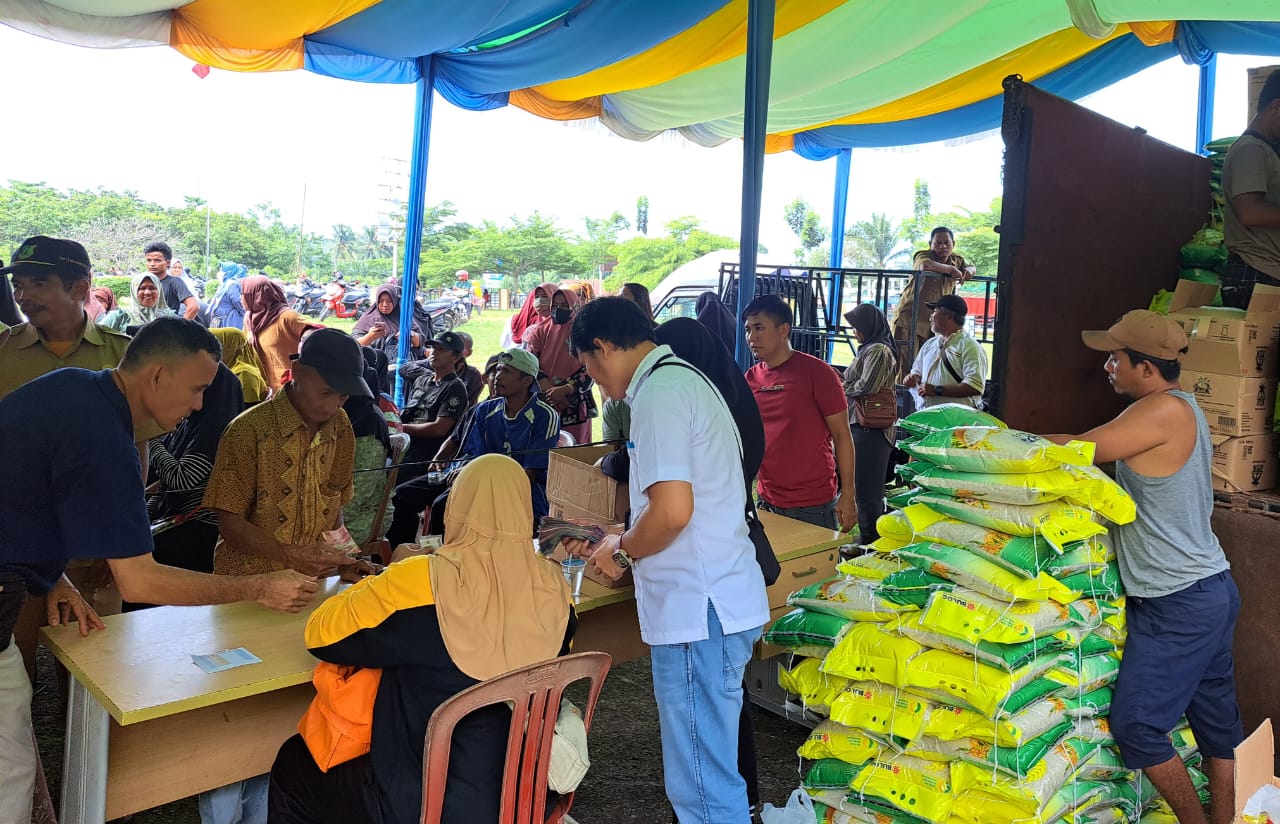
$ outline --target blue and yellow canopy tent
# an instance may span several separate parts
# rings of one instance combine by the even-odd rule
[[[455,106],[480,111],[512,105],[549,120],[594,120],[625,139],[644,140],[672,130],[703,146],[744,138],[742,300],[753,294],[762,158],[766,152],[793,151],[809,159],[838,158],[833,264],[838,264],[851,148],[916,144],[961,137],[998,127],[1002,109],[1002,79],[1010,73],[1062,97],[1079,98],[1175,55],[1201,68],[1197,143],[1208,142],[1215,54],[1280,54],[1280,3],[1271,0],[658,0],[103,0],[0,0],[0,22],[49,39],[98,48],[168,45],[201,65],[238,72],[305,70],[332,77],[371,83],[417,83],[418,94],[404,275],[408,294],[416,286],[418,238],[424,199],[433,91]]]

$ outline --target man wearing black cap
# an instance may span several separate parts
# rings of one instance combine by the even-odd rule
[[[961,403],[980,408],[987,370],[987,356],[981,345],[964,327],[968,305],[957,295],[945,295],[926,305],[930,310],[930,327],[935,335],[922,346],[903,385],[913,389],[917,409],[948,403]]]
[[[426,468],[422,463],[433,459],[443,443],[454,430],[469,406],[467,386],[457,375],[457,365],[464,355],[466,344],[456,332],[445,332],[424,343],[430,352],[425,360],[407,362],[400,367],[401,378],[414,381],[402,414],[404,430],[412,438],[399,477],[406,481],[425,473]]]
[[[0,335],[0,399],[32,379],[60,368],[71,366],[94,370],[116,367],[130,341],[126,335],[95,324],[87,316],[83,306],[91,284],[91,264],[85,248],[75,241],[36,236],[24,241],[14,253],[10,265],[0,270],[0,275],[11,278],[16,301],[28,320]]]
[[[342,406],[350,395],[373,396],[363,378],[365,365],[358,342],[335,329],[320,329],[309,335],[292,365],[292,379],[277,396],[248,410],[230,423],[223,435],[203,503],[217,513],[220,537],[215,549],[214,570],[217,574],[245,575],[288,567],[310,575],[328,575],[344,570],[352,561],[323,540],[322,533],[341,527],[342,506],[352,499],[355,443],[354,433]]]

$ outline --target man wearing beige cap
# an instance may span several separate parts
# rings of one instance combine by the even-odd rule
[[[1232,641],[1240,600],[1225,555],[1209,524],[1213,506],[1210,468],[1212,449],[1207,422],[1193,395],[1179,390],[1180,358],[1189,345],[1183,328],[1165,316],[1145,310],[1130,311],[1107,331],[1083,331],[1084,345],[1110,354],[1104,367],[1116,392],[1134,401],[1119,417],[1084,434],[1047,436],[1060,444],[1075,437],[1096,443],[1095,462],[1116,464],[1116,479],[1137,503],[1136,521],[1112,529],[1120,572],[1125,587],[1128,635],[1109,720],[1126,767],[1143,770],[1173,809],[1181,824],[1204,824],[1206,818],[1185,767],[1167,737],[1185,713],[1206,762],[1212,796],[1214,824],[1228,824],[1234,812],[1233,750],[1244,738],[1234,685]]]

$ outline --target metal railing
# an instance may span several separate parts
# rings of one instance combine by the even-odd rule
[[[834,363],[852,361],[856,340],[843,315],[859,303],[872,303],[884,311],[892,327],[897,311],[898,300],[909,282],[915,281],[913,294],[919,295],[924,280],[944,277],[934,272],[906,270],[757,265],[755,295],[777,294],[791,305],[795,316],[792,332],[792,345],[796,349]],[[970,311],[966,318],[966,327],[980,343],[993,344],[998,306],[995,292],[996,282],[994,277],[973,277],[966,283],[981,286],[981,312]],[[740,269],[738,263],[726,262],[720,267],[719,294],[731,311],[736,313]],[[927,319],[929,310],[918,300],[913,300],[909,329],[915,330],[922,319]],[[904,358],[914,359],[917,345],[915,335],[909,335],[909,340],[898,339],[899,350]]]

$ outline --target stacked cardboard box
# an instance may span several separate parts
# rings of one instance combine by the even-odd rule
[[[1252,492],[1274,488],[1277,484],[1278,453],[1276,436],[1272,432],[1272,418],[1280,360],[1280,287],[1257,286],[1247,311],[1208,307],[1218,287],[1184,280],[1179,282],[1171,302],[1170,317],[1181,324],[1189,336],[1189,351],[1183,359],[1181,389],[1194,394],[1208,421],[1214,444],[1213,469],[1215,490],[1230,492]]]

